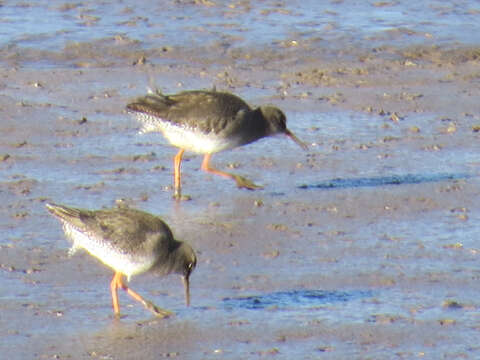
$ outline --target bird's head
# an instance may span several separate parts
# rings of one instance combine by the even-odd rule
[[[186,305],[189,306],[190,304],[190,283],[189,279],[191,274],[195,268],[197,263],[197,259],[195,253],[193,249],[190,245],[186,243],[182,243],[179,249],[180,261],[179,267],[177,272],[181,273],[185,291],[185,295]]]
[[[305,150],[308,150],[308,146],[294,135],[286,126],[286,116],[281,110],[276,107],[272,106],[261,106],[260,110],[267,123],[267,133],[270,135],[280,134],[284,134],[290,138],[301,147]]]

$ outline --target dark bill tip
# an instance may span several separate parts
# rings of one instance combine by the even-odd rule
[[[185,298],[187,308],[189,305],[190,307],[190,294],[189,277],[187,276],[183,276],[182,279],[185,291]]]
[[[308,149],[308,145],[295,136],[290,130],[286,129],[285,134],[296,143],[304,150],[307,151]]]

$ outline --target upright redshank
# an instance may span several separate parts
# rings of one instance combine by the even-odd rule
[[[64,231],[67,236],[73,243],[69,252],[70,256],[79,249],[83,249],[114,270],[115,274],[110,285],[114,312],[115,316],[120,316],[117,288],[121,288],[160,318],[173,314],[154,305],[129,288],[123,281],[123,275],[129,281],[132,276],[146,272],[151,272],[161,275],[166,275],[170,273],[178,273],[182,275],[185,291],[186,305],[190,304],[189,278],[196,265],[196,257],[193,249],[187,243],[175,240],[169,227],[158,217],[145,212],[129,208],[117,208],[93,211],[46,203],[49,212],[62,222]]]
[[[211,154],[247,144],[262,138],[278,134],[284,134],[300,145],[303,149],[307,149],[306,145],[295,136],[286,126],[286,117],[280,109],[272,106],[263,106],[253,109],[243,100],[237,96],[226,92],[197,90],[195,91],[186,91],[171,95],[163,95],[158,91],[139,98],[127,105],[127,109],[135,114],[137,119],[142,124],[141,133],[152,132],[161,132],[173,146],[180,148],[174,159],[174,176],[175,198],[181,198],[181,184],[180,165],[185,149],[205,155],[200,169],[235,180],[238,187],[242,188],[253,189],[261,188],[243,177],[213,168],[210,164]]]

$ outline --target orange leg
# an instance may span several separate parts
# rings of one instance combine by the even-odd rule
[[[118,298],[118,294],[117,289],[118,291],[119,284],[122,284],[122,275],[120,272],[116,272],[112,280],[110,285],[112,297],[112,303],[115,316],[118,316],[120,311]]]
[[[207,172],[222,176],[236,181],[237,186],[240,188],[246,188],[252,190],[263,188],[255,184],[249,180],[241,176],[226,172],[221,171],[210,166],[211,154],[205,154],[204,158],[202,162],[201,169]]]
[[[223,172],[210,166],[210,164],[211,154],[205,154],[204,158],[202,162],[201,169],[204,171],[218,175],[234,180],[235,180],[235,176],[232,174],[225,172]]]
[[[139,294],[132,290],[126,285],[123,282],[123,274],[119,272],[115,272],[115,274],[111,282],[112,302],[115,316],[119,316],[120,312],[117,289],[121,288],[129,294],[130,296],[144,305],[144,307],[151,311],[156,315],[161,317],[165,317],[171,315],[172,313],[166,310],[159,308],[150,302],[142,298]]]
[[[181,176],[180,167],[183,155],[185,150],[181,148],[174,158],[174,197],[178,199],[181,197]]]

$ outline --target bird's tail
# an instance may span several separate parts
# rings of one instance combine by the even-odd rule
[[[168,96],[164,95],[157,89],[155,92],[149,90],[148,94],[144,96],[138,98],[133,101],[126,106],[127,110],[131,112],[138,113],[142,113],[152,115],[156,115],[156,113],[160,112],[167,107],[173,104],[173,102]]]
[[[68,220],[75,219],[80,217],[81,210],[79,209],[69,207],[62,205],[51,203],[46,203],[45,205],[47,209],[51,214],[60,219],[64,220]]]
[[[165,114],[168,109],[174,102],[171,98],[163,94],[157,89],[154,93],[150,90],[148,94],[133,101],[126,106],[128,112],[133,113],[142,126],[139,132],[140,134],[159,131],[158,128],[158,122]]]

